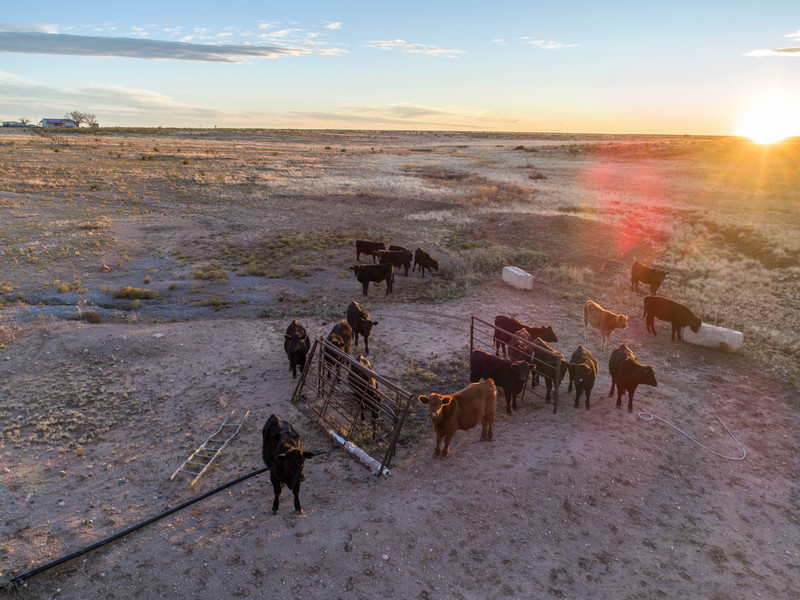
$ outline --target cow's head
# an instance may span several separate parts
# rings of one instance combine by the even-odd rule
[[[430,268],[438,272],[439,266],[438,259],[432,258],[431,256],[431,261]]]
[[[582,363],[569,363],[568,368],[569,373],[572,380],[577,382],[581,382],[587,377],[591,374],[591,370],[588,364]]]
[[[659,269],[655,270],[655,277],[654,275],[655,282],[659,285],[663,282],[665,278],[669,273],[668,271],[662,270],[657,270]]]
[[[615,327],[618,329],[626,329],[627,327],[628,316],[626,315],[617,315],[616,318]]]
[[[361,270],[361,265],[354,265],[349,268],[354,272],[355,277],[359,277],[358,276]]]
[[[654,366],[650,365],[641,365],[640,371],[642,374],[642,379],[641,383],[652,386],[657,387],[657,383],[655,375],[655,371]]]
[[[303,451],[295,448],[277,456],[276,459],[278,468],[284,482],[290,488],[296,484],[305,480],[304,473],[304,465],[305,459],[313,458],[314,454],[308,451]]]
[[[557,343],[558,339],[554,330],[554,327],[550,326],[544,327],[544,340],[553,343]]]
[[[365,318],[361,315],[358,315],[357,328],[365,337],[369,337],[373,328],[378,325],[378,322]]]
[[[419,396],[419,401],[423,404],[427,404],[429,413],[432,416],[437,414],[441,411],[442,407],[446,406],[451,403],[453,399],[452,396],[443,396],[435,393],[431,393],[427,396],[423,395]]]
[[[530,368],[528,363],[524,361],[520,361],[511,363],[510,369],[512,376],[513,380],[519,383],[524,383],[528,376]]]
[[[694,333],[698,332],[701,325],[701,320],[699,317],[695,317],[690,321],[689,325],[691,329]]]

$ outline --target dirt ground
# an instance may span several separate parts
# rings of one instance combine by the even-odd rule
[[[213,202],[172,188],[125,182],[131,196],[145,198],[147,210],[115,211],[121,194],[107,178],[95,202],[47,201],[50,193],[24,187],[0,191],[10,246],[41,253],[61,221],[83,215],[92,223],[109,214],[109,225],[79,227],[79,239],[99,232],[100,245],[34,264],[5,261],[0,277],[19,298],[0,311],[6,338],[0,356],[0,581],[82,548],[262,466],[260,429],[272,412],[290,421],[302,436],[305,449],[326,453],[307,461],[301,492],[304,515],[295,515],[287,490],[274,517],[268,474],[256,476],[109,544],[0,591],[0,597],[17,598],[461,598],[797,598],[800,593],[800,426],[795,380],[765,362],[753,344],[732,355],[671,340],[665,323],[652,338],[641,316],[641,297],[625,287],[626,267],[612,263],[598,277],[624,282],[614,291],[596,283],[597,263],[559,273],[542,269],[531,291],[515,290],[493,275],[464,293],[441,298],[445,266],[458,260],[442,241],[449,236],[461,244],[482,227],[509,235],[533,214],[553,222],[541,235],[578,263],[621,232],[613,220],[595,224],[590,238],[580,231],[586,215],[546,211],[579,199],[589,186],[561,157],[544,154],[552,146],[597,141],[474,136],[353,134],[345,140],[324,132],[274,135],[264,142],[232,133],[202,142],[219,153],[275,150],[304,173],[323,168],[325,174],[287,201],[280,180],[254,206],[238,203],[221,179]],[[283,332],[295,314],[314,337],[326,335],[350,298],[365,303],[379,324],[370,341],[370,358],[377,372],[416,393],[457,391],[468,383],[470,315],[491,321],[497,313],[554,325],[566,356],[584,343],[601,363],[590,410],[575,408],[563,382],[557,415],[540,397],[527,394],[518,412],[497,411],[494,442],[480,443],[478,429],[457,433],[447,460],[433,457],[435,439],[429,422],[399,447],[386,477],[376,477],[338,447],[290,402],[294,384],[282,346]],[[351,230],[435,249],[444,266],[434,278],[397,275],[392,297],[375,285],[365,299],[347,268],[356,259],[351,240],[318,251],[291,276],[259,276],[243,272],[215,282],[190,275],[216,257],[231,272],[225,257],[275,231]],[[408,173],[441,154],[461,153],[478,174],[514,159],[529,173],[531,159],[548,178],[537,182],[529,214],[516,202],[483,219],[480,212],[498,199],[467,207],[425,188],[412,200],[405,189],[342,192],[352,169],[382,168],[374,147],[392,147]],[[629,328],[612,334],[612,346],[627,341],[641,362],[655,366],[659,386],[638,388],[633,413],[615,408],[599,332],[591,330],[585,342],[580,308],[589,295],[630,315]],[[192,490],[183,477],[168,481],[179,465],[232,411],[236,418],[248,412],[242,431]],[[136,149],[180,144],[183,155],[201,152],[176,133],[135,136]],[[334,166],[316,155],[340,144],[365,150],[357,162]],[[114,299],[107,291],[127,285],[159,289],[157,300]],[[29,138],[1,137],[18,145],[0,163],[26,171],[20,148]],[[80,157],[81,142],[73,142],[47,160],[69,161]],[[638,239],[639,256],[653,255],[657,240]],[[76,317],[90,308],[102,314],[100,325]],[[81,283],[61,293],[52,282],[61,272],[60,280]],[[665,420],[708,447],[700,446],[650,413]],[[630,244],[614,255],[628,261]],[[524,186],[509,174],[506,185]],[[513,235],[536,237],[535,229]],[[521,144],[540,152],[515,150]]]

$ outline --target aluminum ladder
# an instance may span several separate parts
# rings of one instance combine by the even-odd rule
[[[249,414],[249,409],[239,422],[229,423],[235,411],[234,411],[223,421],[218,430],[209,436],[172,475],[169,479],[171,482],[180,471],[194,476],[189,487],[194,485],[211,465],[218,455],[239,432],[245,420]]]

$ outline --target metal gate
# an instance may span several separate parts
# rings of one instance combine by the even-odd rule
[[[531,366],[531,372],[527,380],[531,382],[532,393],[544,398],[541,392],[534,391],[536,387],[536,378],[545,380],[545,388],[549,379],[552,389],[553,414],[557,412],[559,397],[559,382],[563,376],[561,362],[562,355],[553,353],[542,347],[539,352],[542,359],[536,358],[533,353],[525,359]],[[474,349],[480,349],[492,353],[497,353],[495,338],[495,325],[472,315],[470,330],[470,357]],[[511,343],[518,341],[528,342],[511,332],[505,332]],[[525,389],[523,391],[520,400],[524,399]]]
[[[344,353],[323,337],[315,341],[292,397],[292,402],[333,439],[378,475],[385,474],[394,454],[399,436],[412,402],[412,394],[373,371],[366,369],[358,360]]]

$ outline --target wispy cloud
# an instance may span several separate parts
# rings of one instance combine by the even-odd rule
[[[769,49],[757,49],[744,53],[744,56],[756,57],[777,56],[800,56],[800,46],[790,46],[788,47]],[[800,29],[797,32],[783,35],[787,38],[800,41]]]
[[[800,47],[785,47],[787,48],[769,49],[756,49],[744,54],[744,56],[756,57],[775,56],[800,56]]]
[[[230,44],[226,45],[204,44],[121,37],[100,37],[32,32],[0,31],[0,53],[42,54],[146,59],[150,60],[161,59],[213,62],[241,62],[245,59],[311,54],[330,54],[339,53],[339,49],[299,45],[286,46],[272,45]]]
[[[341,22],[333,22],[326,25],[325,24],[325,29],[334,30],[338,30],[342,28],[342,26]]]
[[[445,49],[430,45],[415,43],[411,43],[401,39],[396,40],[382,41],[370,41],[365,44],[368,47],[391,51],[392,50],[399,50],[406,53],[413,53],[424,54],[434,56],[455,57],[465,52],[457,49]]]
[[[59,31],[58,26],[51,24],[24,24],[0,22],[0,31],[5,32],[26,32],[53,33],[58,33]]]
[[[542,49],[549,50],[556,50],[569,47],[576,47],[580,44],[570,43],[566,43],[549,40],[541,40],[526,36],[521,38],[522,43],[535,46]]]

